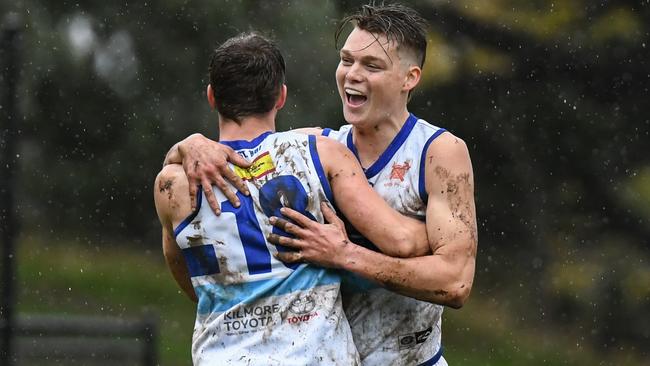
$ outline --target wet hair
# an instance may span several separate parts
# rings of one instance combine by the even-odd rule
[[[426,54],[427,42],[427,23],[415,10],[406,6],[399,4],[387,4],[375,5],[373,0],[371,4],[363,5],[357,12],[342,19],[335,33],[335,43],[338,47],[340,36],[347,24],[351,23],[360,29],[376,35],[385,35],[389,42],[395,42],[398,50],[405,48],[413,52],[421,68],[424,63]]]
[[[266,113],[272,110],[276,102],[285,79],[285,64],[283,56],[275,44],[270,40],[255,32],[241,34],[229,39],[222,44],[213,52],[209,67],[209,78],[213,91],[218,112],[224,117],[240,123],[243,117]]]

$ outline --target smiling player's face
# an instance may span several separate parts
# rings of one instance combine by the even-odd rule
[[[344,117],[347,122],[356,126],[363,127],[376,126],[386,119],[399,118],[406,110],[406,95],[408,91],[405,86],[408,78],[409,66],[403,63],[394,41],[389,43],[385,35],[376,35],[360,29],[356,27],[349,36],[340,52],[340,61],[336,71],[337,87],[342,100]]]

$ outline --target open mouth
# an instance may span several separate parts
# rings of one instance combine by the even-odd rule
[[[365,103],[367,99],[367,97],[362,93],[361,92],[354,89],[349,88],[345,88],[345,92],[347,101],[351,106],[359,106]]]

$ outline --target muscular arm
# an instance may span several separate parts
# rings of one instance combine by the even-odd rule
[[[318,152],[333,193],[337,206],[355,228],[376,245],[382,252],[394,257],[409,257],[430,253],[425,225],[420,221],[400,214],[394,210],[370,187],[358,162],[344,145],[326,138],[317,137]],[[311,220],[291,209],[283,208],[281,213],[295,221],[298,225],[290,223],[283,219],[272,218],[272,223],[286,231],[302,238],[309,236],[323,240],[335,236],[342,225],[323,225]],[[345,255],[344,251],[338,250],[330,245],[320,245],[314,242],[310,248],[314,252],[302,250],[299,254],[294,253],[279,256],[282,261],[305,259],[320,265],[332,267],[340,267]],[[290,238],[272,234],[268,239],[273,243],[303,249]],[[336,215],[323,204],[323,213],[328,221]],[[357,246],[346,237],[338,242]],[[308,226],[312,231],[301,230]]]
[[[378,282],[395,291],[411,297],[457,308],[462,306],[469,295],[473,282],[477,242],[477,234],[474,197],[473,173],[468,151],[463,141],[446,132],[431,144],[426,154],[425,181],[428,198],[426,223],[430,246],[433,254],[421,257],[404,259],[392,258],[357,247],[352,247],[342,268],[346,269]]]
[[[390,289],[404,295],[422,300],[457,308],[461,307],[469,295],[473,282],[477,242],[475,211],[473,192],[473,174],[468,151],[463,141],[446,132],[431,144],[426,154],[425,173],[425,182],[428,195],[427,214],[426,224],[429,244],[433,254],[411,258],[396,258],[369,250],[357,245],[350,244],[344,232],[329,230],[326,235],[305,239],[311,232],[323,229],[323,225],[309,223],[310,227],[292,230],[300,239],[295,246],[290,240],[285,242],[302,251],[317,251],[328,254],[304,258],[316,263],[326,260],[329,265],[345,269],[377,282]],[[294,212],[288,217],[295,219]]]
[[[388,255],[398,257],[409,257],[430,253],[428,243],[425,225],[416,219],[402,215],[389,206],[370,186],[357,159],[353,155],[344,145],[325,137],[317,137],[317,148],[331,187],[337,206],[343,214],[358,231],[380,248],[382,252]]]
[[[163,168],[156,178],[154,186],[154,197],[157,213],[162,226],[162,247],[164,256],[168,267],[173,277],[183,292],[194,302],[198,301],[192,285],[185,261],[173,235],[173,225],[191,212],[189,198],[186,192],[188,188],[187,180],[180,166],[169,165]]]
[[[320,136],[322,133],[323,129],[319,127],[303,127],[305,128],[301,128],[293,129],[290,131],[308,135],[313,135]]]

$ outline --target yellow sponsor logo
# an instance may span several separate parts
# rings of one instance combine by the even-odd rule
[[[268,151],[265,152],[254,160],[249,168],[245,169],[237,166],[235,166],[235,172],[238,176],[244,180],[248,180],[257,179],[262,177],[269,173],[275,171],[275,166]]]

